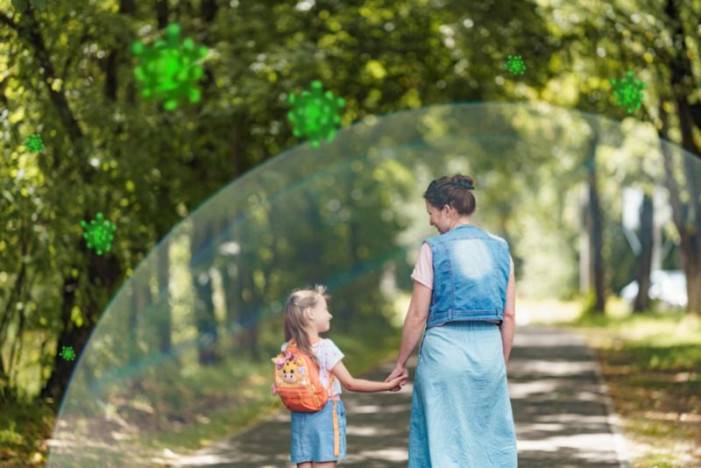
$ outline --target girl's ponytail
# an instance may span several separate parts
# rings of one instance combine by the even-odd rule
[[[312,347],[306,329],[309,325],[304,313],[307,309],[316,307],[322,297],[328,302],[330,297],[326,292],[325,286],[318,285],[311,289],[298,289],[293,291],[287,299],[284,312],[284,323],[285,341],[295,340],[298,348],[312,357],[317,365],[320,364],[312,351]]]

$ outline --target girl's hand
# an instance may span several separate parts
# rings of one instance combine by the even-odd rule
[[[401,388],[403,383],[404,377],[400,376],[388,381],[387,384],[387,390],[390,391],[399,391]]]

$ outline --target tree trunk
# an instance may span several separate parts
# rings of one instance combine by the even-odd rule
[[[77,147],[82,142],[83,134],[76,118],[69,107],[64,88],[57,90],[51,85],[57,77],[54,65],[51,60],[32,8],[28,8],[22,13],[20,22],[14,25],[20,38],[32,48],[36,62],[38,71],[42,76],[44,86],[55,111],[56,111],[71,142]],[[93,167],[85,161],[80,161],[87,182],[89,182],[94,171],[89,168]],[[58,170],[60,163],[59,158],[53,158],[53,169]],[[78,154],[81,159],[85,154]]]
[[[687,189],[689,194],[686,213],[686,218],[680,232],[682,261],[686,279],[687,301],[687,313],[701,315],[701,215],[700,176],[701,164],[687,154],[683,154],[683,163]],[[689,115],[688,104],[685,97],[677,96],[676,105],[679,117],[682,136],[682,147],[692,153],[699,153],[699,149],[693,139]]]
[[[0,399],[9,398],[15,394],[14,385],[11,379],[12,367],[12,362],[8,360],[8,367],[4,366],[3,359],[3,347],[8,343],[7,336],[8,329],[12,322],[17,303],[21,300],[23,291],[27,282],[26,275],[27,271],[25,262],[21,262],[21,266],[7,300],[3,314],[0,320]],[[22,258],[26,253],[26,246],[27,242],[22,242],[21,253]]]
[[[80,328],[72,326],[71,316],[71,312],[75,299],[76,290],[78,286],[78,278],[74,277],[69,274],[64,278],[63,287],[63,299],[61,307],[61,315],[62,331],[58,337],[57,348],[54,354],[52,369],[49,379],[44,385],[39,395],[47,400],[50,404],[58,404],[61,400],[64,392],[67,387],[73,367],[72,362],[62,359],[59,354],[63,346],[72,346],[78,355],[78,349],[82,349],[89,333],[84,327]]]
[[[683,158],[684,174],[686,178],[689,196],[687,214],[687,218],[676,225],[680,235],[680,254],[686,278],[688,303],[686,312],[701,315],[701,174],[701,163],[684,153]],[[697,154],[701,153],[694,140],[693,133],[692,110],[689,105],[687,89],[693,86],[693,75],[680,14],[677,4],[674,0],[667,0],[665,12],[674,29],[672,35],[673,42],[678,49],[670,65],[670,84],[676,107],[682,139],[682,147],[691,154]]]
[[[148,285],[148,279],[144,282],[138,282],[132,279],[130,283],[131,296],[130,301],[130,306],[127,312],[128,316],[126,325],[126,329],[121,330],[125,337],[128,343],[127,350],[127,364],[129,369],[135,369],[139,360],[138,339],[139,317],[144,314],[146,303],[145,289]]]
[[[240,306],[237,315],[237,328],[240,332],[240,345],[243,351],[253,360],[258,359],[258,352],[257,348],[258,344],[258,321],[260,306],[259,298],[256,289],[255,281],[253,279],[256,266],[255,262],[242,257],[237,266],[237,271],[239,283],[241,288],[238,292]]]
[[[636,279],[638,286],[638,292],[634,301],[633,308],[633,312],[639,312],[648,309],[650,304],[649,292],[651,279],[652,256],[653,250],[653,217],[654,209],[652,197],[644,192],[642,205],[640,211],[640,225],[639,236],[641,244],[641,250],[638,258],[636,272]]]
[[[681,17],[679,5],[683,5],[682,0],[667,0],[665,10],[669,23],[673,25],[672,38],[676,53],[672,65],[671,63],[673,93],[677,99],[683,99],[687,110],[684,116],[680,115],[680,119],[685,119],[691,129],[692,122],[701,131],[701,102],[689,103],[687,98],[695,91],[696,83],[690,59],[691,55],[684,36],[697,36],[696,30],[684,31],[684,24]],[[694,151],[685,146],[686,150],[691,151],[691,155],[701,160],[701,155],[698,150]],[[697,27],[692,21],[693,27]]]
[[[79,327],[72,321],[72,314],[73,308],[76,304],[76,293],[79,286],[79,274],[74,276],[69,273],[64,277],[63,288],[63,299],[61,307],[61,314],[62,330],[58,338],[51,374],[40,393],[41,398],[48,398],[54,403],[60,402],[68,385],[76,363],[90,335],[99,319],[104,300],[94,291],[103,291],[109,294],[122,276],[122,270],[117,257],[113,254],[106,254],[100,257],[88,251],[81,238],[80,246],[77,250],[80,255],[89,256],[87,262],[90,293],[85,294],[85,303],[80,305],[83,316],[83,323]],[[65,360],[59,354],[64,346],[72,347],[76,355],[76,359],[72,361]],[[76,264],[75,269],[80,270],[81,266]]]
[[[237,260],[232,260],[229,264],[222,266],[219,271],[222,279],[222,283],[224,291],[225,307],[225,331],[227,338],[227,346],[226,351],[233,351],[236,344],[231,342],[231,337],[235,336],[238,330],[237,323],[237,312],[240,306],[239,303],[240,287],[238,275],[234,273],[235,266],[233,265]]]
[[[198,340],[198,362],[202,365],[207,365],[218,362],[220,358],[216,352],[216,346],[218,339],[218,334],[216,318],[214,312],[213,291],[212,278],[209,270],[211,266],[214,256],[211,245],[206,245],[211,241],[212,227],[206,220],[194,225],[191,240],[191,259],[190,268],[194,290],[194,314]]]
[[[592,283],[591,252],[591,245],[589,231],[589,217],[588,188],[583,186],[583,190],[579,194],[579,217],[581,221],[579,240],[579,289],[580,293],[586,293],[590,291]]]
[[[699,284],[700,268],[699,263],[693,264],[694,255],[693,251],[695,243],[698,252],[699,235],[689,231],[686,219],[686,214],[681,201],[680,190],[675,176],[674,157],[671,153],[670,145],[664,144],[662,140],[668,140],[669,122],[669,117],[665,108],[664,101],[660,98],[659,110],[662,127],[659,131],[661,148],[663,158],[665,177],[665,184],[669,192],[674,224],[680,237],[679,251],[681,264],[686,277],[687,303],[687,313],[699,313],[698,307],[701,300],[701,284]]]
[[[596,151],[598,144],[598,128],[593,127],[594,135],[592,138],[589,149],[587,169],[588,169],[588,190],[589,224],[588,228],[590,235],[590,250],[592,261],[592,269],[591,273],[593,281],[595,297],[594,312],[598,314],[604,314],[606,299],[605,293],[603,253],[603,213],[600,206],[597,176],[596,157]]]
[[[202,0],[201,7],[201,14],[203,19],[205,23],[210,24],[214,21],[218,10],[217,0]]]
[[[168,25],[169,19],[169,9],[168,0],[157,0],[155,5],[155,9],[158,27],[160,29],[164,29]]]
[[[118,70],[120,63],[121,54],[123,49],[127,49],[128,44],[123,44],[118,47],[113,48],[109,53],[105,61],[104,68],[105,76],[104,93],[107,99],[113,102],[117,102],[118,80]],[[120,0],[119,5],[119,13],[125,15],[133,15],[135,11],[135,0]]]
[[[159,247],[157,262],[157,278],[159,291],[162,291],[163,299],[160,299],[161,303],[157,304],[158,324],[157,328],[159,347],[159,351],[164,354],[172,354],[172,316],[171,303],[169,299],[170,281],[170,277],[169,238],[163,241]]]

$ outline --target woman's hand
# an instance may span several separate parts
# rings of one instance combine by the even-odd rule
[[[397,364],[395,367],[385,380],[385,382],[389,382],[399,377],[401,384],[391,389],[391,391],[399,391],[402,385],[408,382],[409,377],[409,373],[404,365]]]
[[[389,391],[393,391],[393,392],[401,390],[401,387],[403,383],[403,378],[400,376],[395,378],[388,381],[387,383],[388,385],[386,390]]]

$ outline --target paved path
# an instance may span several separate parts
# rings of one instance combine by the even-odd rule
[[[517,432],[520,467],[625,467],[623,440],[618,434],[616,420],[593,353],[579,335],[553,328],[519,324],[508,368],[509,385]],[[347,410],[347,459],[338,466],[373,467],[407,467],[407,447],[412,387],[409,383],[401,392],[368,394],[344,392],[343,397]],[[241,467],[292,467],[288,461],[289,439],[289,413],[283,411],[267,421],[232,439],[224,440],[188,457],[180,457],[170,466]],[[363,377],[382,381],[392,368],[392,363]],[[408,363],[413,380],[416,361],[415,356]]]

